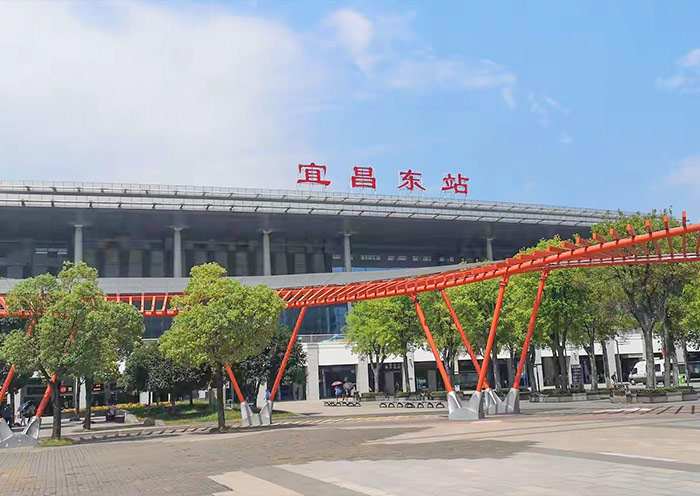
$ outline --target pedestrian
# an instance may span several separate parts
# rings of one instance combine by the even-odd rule
[[[614,372],[611,376],[611,380],[614,388],[615,386],[616,388],[618,381],[617,377],[615,373]]]
[[[341,395],[342,391],[340,386],[339,385],[335,387],[335,394],[336,402],[339,402],[340,400]]]

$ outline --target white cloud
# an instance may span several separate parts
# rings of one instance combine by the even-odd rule
[[[659,77],[656,82],[658,87],[662,89],[691,93],[700,91],[700,48],[696,48],[685,55],[676,61],[678,68],[676,73],[666,78]]]
[[[4,2],[0,4],[0,167],[5,178],[168,182],[181,183],[288,187],[296,177],[293,165],[311,155],[302,130],[313,112],[308,105],[317,101],[323,79],[317,63],[309,55],[299,36],[280,23],[252,17],[237,17],[218,11],[202,11],[199,16],[182,15],[158,5],[126,2],[111,4],[114,17],[108,22],[87,22],[77,9],[81,4],[58,3]]]
[[[566,131],[562,131],[559,136],[559,143],[566,145],[573,143],[573,138]]]
[[[326,20],[326,25],[335,31],[339,43],[349,54],[354,64],[365,74],[369,73],[376,58],[370,54],[370,45],[372,41],[373,33],[373,24],[366,17],[351,9],[341,9],[331,14]]]
[[[695,192],[700,192],[700,155],[687,157],[679,162],[675,170],[668,174],[666,178],[666,181],[669,185],[688,188]]]
[[[531,112],[536,115],[540,123],[544,127],[548,127],[552,114],[559,115],[568,115],[569,111],[567,107],[563,106],[559,101],[547,95],[540,93],[531,92],[528,96],[529,103]]]
[[[440,57],[434,54],[431,46],[418,40],[408,27],[412,14],[402,17],[382,17],[371,19],[352,9],[341,9],[328,16],[325,24],[332,29],[339,44],[368,81],[384,89],[395,89],[407,91],[428,91],[436,89],[460,90],[467,91],[494,89],[499,91],[505,103],[511,108],[515,107],[514,89],[517,83],[517,77],[504,67],[490,60],[467,60],[456,57]]]

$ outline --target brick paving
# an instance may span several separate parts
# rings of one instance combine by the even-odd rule
[[[169,438],[92,443],[59,448],[19,449],[0,452],[0,495],[183,495],[242,494],[218,481],[256,478],[266,490],[265,496],[275,496],[269,488],[278,485],[280,494],[304,494],[330,496],[357,494],[438,494],[485,490],[500,494],[583,494],[595,490],[601,494],[700,494],[700,415],[671,409],[628,412],[617,409],[593,410],[586,412],[523,415],[519,417],[495,418],[479,423],[451,422],[432,416],[358,417],[354,419],[316,419],[306,424],[291,419],[273,429],[249,431],[220,435],[192,432]],[[243,492],[251,496],[261,493],[251,486]]]

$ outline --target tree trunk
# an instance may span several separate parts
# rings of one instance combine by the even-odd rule
[[[526,356],[527,374],[527,382],[529,387],[531,391],[539,391],[539,385],[537,381],[535,369],[536,353],[535,347],[531,344],[529,348],[528,352]]]
[[[94,379],[86,377],[84,383],[85,381],[86,394],[85,417],[83,424],[83,427],[86,431],[91,429],[91,420],[92,413],[91,409],[92,407],[93,389]]]
[[[61,440],[61,408],[60,385],[61,381],[58,378],[51,384],[52,388],[51,397],[52,395],[53,416],[52,439],[57,440]]]
[[[650,389],[656,389],[656,382],[654,364],[653,337],[653,327],[646,318],[642,329],[644,344],[646,364],[646,387]],[[618,381],[622,381],[622,377],[618,377]]]
[[[408,367],[408,357],[407,353],[403,353],[403,363],[404,377],[405,385],[404,389],[409,393],[413,392],[411,387],[409,374]]]
[[[516,359],[514,351],[510,350],[509,353],[510,356],[507,359],[508,380],[508,384],[513,385],[515,380],[515,363]]]
[[[552,360],[555,377],[554,384],[556,389],[562,389],[562,377],[560,367],[560,362],[558,356],[558,348],[552,344],[550,347],[552,351]]]
[[[10,397],[11,419],[11,423],[10,427],[13,427],[15,424],[15,395],[14,391],[10,391],[9,393]]]
[[[601,340],[600,342],[603,354],[602,353],[603,363],[603,373],[607,387],[609,383],[609,379],[611,374],[610,369],[610,365],[608,360],[607,349],[605,341]]]
[[[561,385],[562,389],[568,389],[569,385],[568,368],[566,362],[566,356],[563,349],[561,349],[558,355],[560,372],[561,374]]]
[[[377,393],[381,392],[380,391],[380,379],[381,367],[381,363],[377,362],[377,363],[373,365],[374,381],[374,391]]]
[[[79,377],[74,380],[74,414],[76,419],[80,419],[80,390],[81,382]]]
[[[189,405],[192,406],[193,406],[193,395],[192,391],[190,391],[189,396]]]
[[[491,385],[494,390],[498,390],[502,388],[499,364],[498,361],[498,351],[494,341],[494,345],[491,351],[492,354],[491,359],[491,364],[493,368],[494,384]]]
[[[689,385],[691,377],[690,378],[689,356],[688,350],[687,347],[687,343],[685,339],[683,339],[682,342],[682,349],[685,366],[685,368],[686,384]]]
[[[597,366],[597,362],[595,352],[595,333],[591,331],[590,336],[590,349],[586,350],[589,356],[590,363],[591,379],[591,391],[598,391],[598,383]]]
[[[667,319],[668,318],[664,317],[663,330],[663,338],[664,360],[664,371],[663,375],[664,379],[664,387],[670,387],[672,382],[671,375],[671,357],[670,338],[670,334]]]
[[[215,379],[217,394],[218,427],[219,431],[222,432],[226,430],[225,415],[224,409],[223,392],[223,376],[222,371],[220,366],[216,366]]]
[[[671,351],[671,358],[673,367],[672,368],[672,382],[673,386],[679,386],[679,363],[677,354],[676,350],[676,346],[672,336],[669,336],[669,344]]]

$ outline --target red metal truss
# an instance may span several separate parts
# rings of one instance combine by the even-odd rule
[[[444,289],[485,280],[518,274],[576,267],[589,267],[623,265],[690,262],[700,261],[700,236],[688,246],[688,235],[700,232],[700,224],[688,224],[684,212],[682,226],[670,228],[666,219],[664,229],[654,232],[647,221],[644,234],[637,234],[631,226],[627,226],[627,238],[611,229],[609,238],[595,234],[592,241],[578,238],[575,243],[563,241],[561,247],[550,247],[485,265],[420,276],[336,285],[305,286],[300,288],[283,288],[278,290],[288,309],[347,303],[370,299],[411,294]],[[178,310],[169,306],[173,293],[142,293],[108,295],[107,300],[127,302],[139,308],[142,314],[147,317],[175,316]],[[5,302],[5,295],[0,294],[0,317],[8,316],[9,312]],[[683,249],[673,248],[674,238],[680,239]],[[668,247],[666,254],[661,250],[664,245]]]

